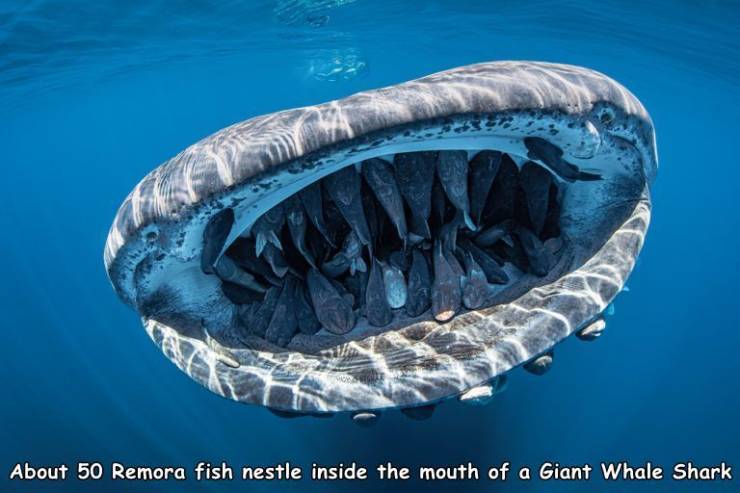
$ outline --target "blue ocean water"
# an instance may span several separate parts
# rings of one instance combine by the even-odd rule
[[[7,481],[12,466],[18,462],[46,465],[92,461],[193,467],[197,460],[266,466],[288,460],[300,466],[357,462],[372,468],[387,461],[409,467],[473,462],[483,470],[509,460],[516,467],[554,461],[570,466],[609,460],[650,461],[668,468],[683,460],[710,465],[728,460],[740,476],[740,322],[738,293],[740,234],[737,118],[740,113],[740,6],[733,2],[453,1],[305,0],[233,2],[184,1],[104,2],[38,0],[0,3],[0,142],[3,184],[0,301],[2,312],[0,435],[0,491],[184,491],[183,483],[23,483]],[[653,223],[637,268],[616,303],[605,336],[591,345],[572,339],[558,346],[554,368],[543,378],[513,371],[508,390],[486,408],[468,408],[451,403],[440,407],[432,420],[417,423],[390,412],[371,430],[355,427],[348,418],[281,420],[260,408],[236,404],[206,391],[177,370],[148,339],[137,318],[112,292],[102,265],[102,250],[110,223],[121,200],[149,170],[193,142],[225,126],[256,115],[332,99],[469,63],[501,59],[533,59],[584,65],[606,73],[629,87],[646,105],[656,124],[661,165],[654,191]],[[634,483],[511,481],[503,483],[478,482],[425,484],[397,482],[202,483],[186,485],[201,491],[397,491],[420,486],[436,492],[457,488],[473,491],[738,491],[738,482],[642,482]]]

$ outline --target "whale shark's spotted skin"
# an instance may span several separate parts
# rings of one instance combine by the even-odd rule
[[[236,400],[300,414],[420,407],[457,395],[489,395],[476,388],[548,352],[562,339],[593,324],[625,284],[644,241],[650,218],[649,190],[657,170],[654,130],[646,110],[630,92],[606,76],[584,68],[537,62],[493,62],[458,68],[387,88],[362,93],[328,103],[261,116],[230,126],[194,144],[147,175],[123,202],[112,225],[105,248],[105,266],[118,296],[141,313],[146,331],[178,367],[217,394]],[[225,245],[246,233],[261,214],[304,187],[348,165],[401,152],[445,149],[474,151],[491,149],[541,164],[560,179],[563,209],[560,218],[562,247],[556,261],[544,278],[526,274],[487,307],[464,312],[442,324],[425,315],[395,324],[392,330],[367,327],[345,336],[296,335],[287,348],[277,348],[231,329],[236,312],[220,293],[217,280],[200,270],[204,228],[213,215],[231,207],[236,218]]]

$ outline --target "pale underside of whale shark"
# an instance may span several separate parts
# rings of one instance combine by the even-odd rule
[[[425,409],[452,396],[475,402],[489,399],[508,371],[520,365],[539,373],[552,363],[552,347],[575,332],[585,339],[596,337],[603,328],[602,313],[622,289],[643,244],[651,213],[650,189],[658,168],[654,129],[646,109],[628,90],[601,73],[575,66],[516,61],[465,66],[390,87],[359,93],[337,101],[257,117],[225,128],[186,149],[147,175],[123,202],[112,225],[105,248],[105,265],[117,295],[141,314],[146,331],[169,359],[196,381],[227,398],[299,415],[350,411],[371,416],[382,408]],[[483,150],[507,161],[516,179],[496,182],[476,204],[472,166]],[[322,235],[294,199],[316,184],[325,204],[341,213]],[[410,314],[412,267],[392,262],[400,256],[426,264],[431,301],[422,314]],[[405,162],[418,158],[419,173],[439,182],[430,215],[412,206],[419,180],[407,180]],[[507,195],[524,211],[498,222],[496,199]],[[368,213],[368,202],[391,226],[366,228],[355,210]],[[475,266],[491,257],[501,264],[502,278],[477,275]],[[266,213],[285,209],[298,211],[292,223],[278,215],[273,228]],[[251,242],[259,248],[249,259],[231,255],[236,247]],[[487,296],[445,296],[444,289],[479,295],[471,286],[477,278]],[[315,334],[303,330],[304,312],[319,320]],[[344,260],[353,245],[356,256],[334,276],[337,259]],[[261,334],[250,327],[261,317],[268,326]],[[344,237],[313,248],[339,229]],[[549,191],[548,200],[539,201],[533,190]],[[349,279],[363,279],[359,296]],[[235,301],[234,290],[241,290],[249,301]],[[385,196],[377,191],[383,183],[393,185]],[[542,226],[546,210],[555,229]],[[333,313],[346,306],[349,320]],[[305,298],[307,313],[294,308]],[[516,193],[507,193],[505,183],[514,183]],[[458,242],[448,241],[451,226]],[[289,251],[302,252],[294,262]],[[334,321],[347,328],[333,330]],[[503,223],[507,231],[492,231]]]

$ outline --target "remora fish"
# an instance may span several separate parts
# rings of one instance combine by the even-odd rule
[[[470,162],[469,179],[470,214],[474,222],[478,225],[480,225],[484,208],[487,200],[494,180],[500,167],[502,157],[502,153],[498,151],[485,150],[476,154]]]
[[[203,249],[201,257],[201,268],[204,273],[209,274],[215,273],[213,268],[233,225],[235,217],[232,208],[226,208],[213,215],[205,226],[203,233]]]
[[[433,258],[434,266],[434,278],[431,293],[432,313],[435,319],[441,322],[445,322],[451,319],[459,310],[462,296],[459,277],[453,270],[449,264],[443,252],[441,242],[435,241]]]
[[[294,245],[300,254],[301,254],[311,267],[316,268],[316,263],[312,255],[308,250],[306,243],[306,216],[302,205],[297,195],[293,195],[285,200],[285,209],[289,232]]]
[[[251,233],[255,237],[256,255],[260,256],[264,250],[265,246],[269,242],[279,250],[281,250],[282,246],[277,235],[285,222],[285,218],[283,204],[279,203],[259,217],[252,226]]]
[[[411,212],[413,233],[422,238],[431,239],[431,233],[428,225],[428,221],[431,211],[431,194],[436,164],[436,152],[423,152],[397,153],[394,157],[394,171],[400,192],[407,203]]]
[[[476,235],[474,242],[481,247],[489,247],[508,236],[510,233],[512,221],[508,220],[487,228]]]
[[[580,171],[579,168],[563,159],[563,153],[562,149],[542,138],[538,137],[524,137],[524,143],[528,151],[528,157],[543,163],[564,180],[571,182],[578,180],[583,181],[593,181],[602,179],[600,175]]]
[[[488,224],[495,224],[514,217],[516,210],[518,192],[520,187],[519,180],[519,170],[516,164],[507,153],[502,156],[499,169],[492,186],[484,210],[484,221]]]
[[[383,277],[379,263],[376,259],[372,259],[366,291],[366,302],[365,306],[366,316],[370,324],[374,326],[381,327],[390,323],[393,317],[392,311],[388,303]]]
[[[432,190],[432,221],[434,227],[438,227],[444,224],[447,213],[447,201],[445,192],[438,180],[434,180]]]
[[[489,283],[504,284],[508,282],[509,278],[505,271],[500,266],[498,262],[487,252],[477,246],[466,238],[461,241],[461,248],[465,251],[470,253],[485,273]]]
[[[552,180],[550,173],[545,169],[531,161],[527,161],[522,167],[520,174],[520,180],[526,201],[529,219],[533,228],[535,233],[538,235],[542,232],[547,214],[549,199],[549,191]]]
[[[285,276],[289,269],[289,267],[284,258],[280,250],[272,243],[266,243],[262,254],[274,273],[281,278]]]
[[[362,174],[368,184],[393,223],[400,238],[405,242],[408,234],[403,202],[398,186],[391,167],[388,163],[380,159],[375,158],[367,160],[362,163]]]
[[[324,221],[323,210],[324,209],[321,188],[319,182],[314,182],[297,193],[304,207],[306,214],[313,225],[321,234],[328,243],[333,247],[335,247],[332,237],[329,234]]]
[[[296,283],[294,277],[289,275],[284,284],[265,334],[265,340],[282,347],[286,347],[295,333],[298,329],[298,322],[296,316],[296,305],[294,296]]]
[[[305,288],[301,283],[296,283],[294,296],[296,304],[295,303],[295,308],[299,331],[304,334],[308,335],[312,335],[319,331],[321,327],[321,325],[314,311]]]
[[[226,281],[221,282],[221,289],[224,295],[233,303],[239,305],[252,303],[262,301],[263,297],[261,294],[254,291],[241,285]]]
[[[467,153],[464,151],[440,151],[438,155],[437,166],[437,174],[446,194],[450,201],[457,210],[462,212],[465,225],[469,229],[473,231],[477,228],[470,216],[470,204],[468,196],[468,170]]]
[[[533,232],[525,228],[520,227],[516,231],[528,261],[531,271],[538,276],[543,277],[549,272],[550,264],[547,253],[542,243]]]
[[[412,249],[412,261],[408,276],[407,300],[405,308],[407,315],[414,317],[418,316],[425,312],[431,305],[431,277],[429,271],[429,267],[425,257],[418,249]]]
[[[267,292],[263,301],[252,306],[252,310],[249,305],[243,305],[239,311],[239,317],[243,325],[247,330],[248,333],[264,338],[265,334],[281,292],[281,288],[271,287]]]
[[[244,287],[259,293],[264,293],[266,288],[259,283],[254,276],[238,267],[232,259],[224,255],[217,262],[214,268],[217,275],[221,279]]]
[[[321,270],[328,276],[332,278],[338,277],[348,270],[352,276],[358,271],[364,272],[368,269],[362,257],[362,246],[356,233],[352,230],[348,234],[343,243],[342,251],[338,252],[332,259],[322,264]]]
[[[315,313],[322,326],[327,330],[335,334],[340,335],[347,333],[354,327],[355,321],[355,316],[353,312],[352,307],[340,294],[328,279],[315,269],[311,269],[307,275],[307,279],[308,289]]]
[[[353,166],[348,166],[326,177],[324,181],[327,191],[337,206],[341,214],[349,225],[357,234],[360,241],[363,245],[370,245],[371,240],[371,236],[362,205],[360,176]]]
[[[257,257],[255,251],[255,244],[253,238],[248,238],[238,237],[227,251],[228,256],[232,258],[238,265],[253,274],[256,274],[263,277],[266,281],[275,286],[282,286],[282,280],[275,276],[269,264],[261,257]]]
[[[406,282],[402,271],[396,267],[383,262],[379,262],[381,266],[387,300],[390,308],[395,309],[403,307],[407,300],[407,291]]]
[[[480,266],[475,260],[470,252],[466,252],[464,256],[466,271],[465,280],[463,284],[463,289],[462,300],[465,307],[471,310],[479,308],[485,304],[489,294],[489,287],[486,275]]]

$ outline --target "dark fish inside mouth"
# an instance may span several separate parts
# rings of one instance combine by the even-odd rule
[[[212,256],[234,222],[227,211],[214,216],[204,230],[202,270],[219,278],[223,294],[234,304],[247,306],[234,329],[242,334],[260,337],[272,345],[289,348],[294,338],[300,335],[296,349],[334,344],[331,338],[307,345],[305,336],[340,336],[351,339],[356,328],[358,338],[369,331],[398,329],[411,319],[429,313],[429,318],[445,323],[463,312],[502,303],[500,294],[523,278],[545,277],[557,260],[543,245],[559,221],[558,182],[548,169],[527,159],[520,167],[510,155],[494,150],[471,153],[463,150],[434,152],[418,151],[371,159],[345,167],[292,194],[261,214],[247,232],[241,233],[218,260]],[[416,241],[409,241],[408,223],[418,226]]]

